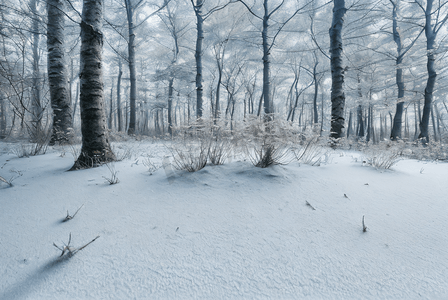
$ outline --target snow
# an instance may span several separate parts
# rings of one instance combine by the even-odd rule
[[[331,150],[330,159],[319,167],[294,163],[261,169],[242,159],[234,159],[221,166],[208,165],[198,172],[190,173],[171,169],[163,145],[151,142],[136,142],[117,145],[129,149],[133,156],[114,164],[120,183],[110,186],[103,177],[111,177],[107,166],[66,173],[74,162],[69,149],[53,148],[43,155],[19,159],[9,151],[11,145],[0,142],[0,175],[6,179],[16,175],[12,188],[0,181],[0,299],[448,299],[448,203],[448,164],[402,159],[391,170],[379,171],[363,163],[363,153]],[[71,257],[62,254],[52,243],[63,247],[72,233],[71,247],[81,247],[99,235],[98,239]],[[151,176],[142,162],[149,153],[157,165],[166,164]],[[62,222],[68,211],[71,215],[84,204],[72,221]],[[367,232],[361,230],[364,215]]]

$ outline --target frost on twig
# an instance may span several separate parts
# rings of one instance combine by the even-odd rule
[[[70,220],[74,218],[78,212],[84,205],[84,204],[80,206],[82,207],[79,207],[77,211],[71,216],[68,211],[67,209],[67,216],[61,221],[64,222],[65,222]]]
[[[53,242],[53,246],[62,251],[60,257],[64,256],[66,254],[70,257],[77,253],[79,251],[83,249],[96,240],[99,236],[96,237],[88,243],[78,248],[73,247],[70,245],[71,241],[71,232],[69,235],[69,240],[67,244],[63,243],[65,244],[63,246],[59,246],[54,243]]]

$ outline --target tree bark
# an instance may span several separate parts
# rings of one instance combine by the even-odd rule
[[[264,0],[264,5],[263,28],[262,32],[263,62],[263,89],[265,121],[269,121],[272,120],[273,109],[273,105],[271,97],[270,86],[270,58],[268,36],[269,21],[268,0]]]
[[[424,105],[422,117],[420,125],[420,132],[419,139],[423,139],[423,143],[429,143],[429,121],[433,97],[433,93],[437,75],[434,64],[435,62],[435,55],[434,53],[436,33],[432,27],[431,20],[431,14],[432,10],[433,0],[427,0],[425,15],[426,20],[425,27],[425,33],[427,40],[427,67],[428,77],[427,84],[425,89],[424,98]]]
[[[343,49],[342,42],[342,32],[344,17],[346,11],[345,4],[345,0],[334,0],[332,25],[329,31],[330,39],[331,67],[332,85],[331,96],[332,108],[330,137],[335,139],[343,137],[343,130],[345,121],[344,117],[345,95],[343,87],[344,79],[344,69],[342,63],[342,53]]]
[[[137,89],[136,85],[137,83],[136,78],[135,55],[135,35],[133,19],[134,13],[132,4],[130,0],[125,0],[126,9],[127,13],[128,25],[129,38],[128,45],[128,58],[130,77],[130,105],[129,120],[128,135],[135,134],[136,126],[136,107]]]
[[[39,52],[39,42],[40,38],[39,27],[39,23],[37,7],[37,0],[30,0],[30,7],[33,14],[32,19],[33,43],[32,41],[33,64],[32,63],[33,75],[31,93],[32,119],[31,136],[32,140],[36,142],[40,137],[42,133],[42,124],[43,110],[41,102],[41,91],[40,72],[39,63],[40,59]]]
[[[83,5],[81,27],[80,80],[80,97],[81,119],[82,144],[81,153],[71,170],[93,167],[116,159],[111,149],[107,136],[103,92],[102,57],[103,38],[102,29],[102,6],[103,4],[101,0],[83,0]]]
[[[118,126],[118,130],[119,132],[123,131],[122,120],[122,116],[121,97],[121,80],[123,72],[122,71],[122,63],[120,58],[119,61],[119,69],[117,81],[117,100],[116,98],[117,104],[117,112]]]
[[[169,81],[168,94],[168,132],[171,137],[173,134],[173,124],[172,111],[173,93],[173,85],[174,79],[172,76]]]
[[[402,41],[398,27],[397,14],[398,5],[392,2],[393,6],[393,39],[397,46],[397,53],[398,55],[396,59],[396,84],[398,88],[398,98],[396,106],[396,111],[394,117],[393,125],[390,138],[394,141],[401,138],[402,128],[402,119],[404,103],[404,89],[403,72],[401,66],[403,60],[402,45]]]
[[[196,94],[197,100],[196,111],[196,115],[197,119],[202,118],[203,114],[203,97],[202,74],[202,45],[204,37],[203,26],[204,19],[202,13],[202,8],[204,0],[196,0],[196,4],[192,1],[192,2],[196,17],[197,21],[197,34],[195,54],[196,66]]]
[[[68,143],[72,140],[73,123],[70,100],[70,92],[68,89],[68,83],[67,70],[65,58],[64,39],[64,28],[65,24],[64,17],[64,5],[62,0],[47,0],[47,7],[48,20],[47,29],[48,68],[49,87],[50,91],[51,104],[53,111],[53,123],[52,134],[50,144],[61,143]]]

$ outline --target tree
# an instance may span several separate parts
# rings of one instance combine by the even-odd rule
[[[42,119],[44,110],[42,106],[41,99],[41,85],[42,83],[40,79],[41,76],[40,71],[40,57],[39,52],[40,30],[40,23],[37,4],[38,0],[31,0],[29,6],[30,4],[32,23],[31,27],[32,37],[32,49],[33,57],[32,68],[33,70],[31,92],[31,111],[32,117],[31,126],[31,130],[30,134],[33,141],[37,141],[42,134]]]
[[[436,41],[437,35],[448,19],[448,12],[446,9],[448,5],[448,1],[437,1],[438,4],[434,10],[433,9],[434,0],[426,0],[426,8],[418,1],[416,0],[413,2],[421,8],[425,15],[425,27],[424,27],[426,39],[427,61],[427,68],[428,78],[424,94],[424,105],[421,123],[420,124],[420,133],[419,138],[423,139],[425,143],[429,143],[429,121],[433,99],[433,94],[435,86],[437,74],[435,67],[436,53]],[[441,12],[444,7],[445,11]]]
[[[416,37],[412,41],[407,47],[404,47],[403,42],[402,31],[399,27],[398,22],[398,15],[400,3],[400,0],[389,0],[392,5],[392,29],[393,39],[397,47],[396,66],[396,83],[398,90],[398,96],[392,129],[390,138],[392,140],[396,140],[401,137],[402,127],[402,119],[404,103],[404,96],[405,88],[403,76],[403,71],[402,67],[403,59],[405,55],[413,46],[423,31]]]
[[[343,87],[344,79],[344,69],[342,63],[342,53],[343,49],[342,42],[342,31],[345,12],[346,14],[345,0],[334,0],[332,25],[329,31],[330,39],[331,67],[331,76],[332,80],[331,99],[332,104],[331,121],[331,128],[330,137],[337,139],[343,137],[343,130],[345,121],[344,116],[345,96]]]
[[[47,0],[47,12],[48,16],[47,31],[47,40],[48,58],[47,62],[49,83],[51,103],[53,111],[53,125],[50,143],[52,145],[56,143],[65,143],[70,142],[72,133],[72,116],[70,104],[70,93],[68,87],[66,61],[65,62],[64,33],[64,6],[62,0]]]
[[[263,54],[262,58],[263,64],[263,93],[265,120],[270,121],[274,112],[273,100],[271,98],[270,63],[271,65],[270,55],[276,39],[286,24],[309,4],[305,4],[303,7],[296,9],[284,22],[276,22],[277,28],[271,37],[271,26],[270,22],[273,17],[285,3],[284,0],[278,5],[271,10],[269,8],[269,4],[273,2],[268,0],[263,0],[262,16],[256,13],[243,0],[239,0],[253,16],[262,22],[262,28],[261,32],[262,38],[262,46]]]
[[[106,120],[104,108],[102,65],[102,49],[103,45],[102,22],[102,0],[83,0],[82,19],[81,23],[80,84],[80,101],[82,144],[81,153],[71,170],[93,167],[99,164],[112,161],[116,159],[112,151],[108,140],[106,128]]]
[[[233,2],[231,1],[223,5],[218,5],[212,8],[205,14],[202,11],[205,0],[190,0],[193,7],[194,11],[197,21],[196,25],[197,33],[195,52],[196,68],[196,88],[197,106],[197,110],[196,115],[198,119],[202,118],[203,112],[203,87],[202,82],[203,78],[202,74],[203,70],[202,65],[202,60],[203,52],[202,48],[204,37],[204,33],[203,29],[204,21],[214,13],[224,8],[229,4]]]

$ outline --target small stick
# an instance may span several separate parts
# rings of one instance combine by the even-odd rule
[[[306,205],[310,207],[312,210],[317,210],[307,201],[306,200]]]
[[[364,214],[362,220],[363,232],[366,232],[367,231],[367,227],[365,225],[364,218]]]
[[[79,251],[83,249],[100,237],[101,236],[98,236],[96,237],[88,243],[83,246],[79,248],[74,250],[73,254],[74,254]]]
[[[64,222],[65,222],[74,218],[78,212],[84,205],[84,203],[82,206],[78,208],[78,210],[72,215],[74,216],[70,216],[68,210],[67,211],[67,216],[61,221]]]

